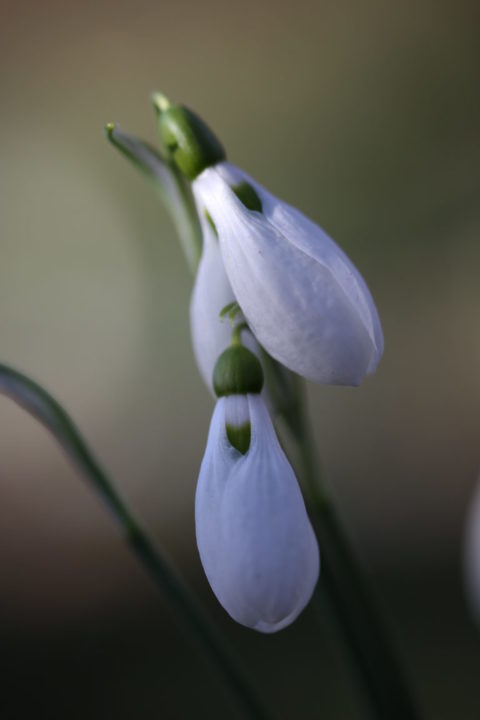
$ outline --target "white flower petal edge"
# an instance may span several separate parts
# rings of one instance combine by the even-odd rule
[[[464,568],[464,580],[466,596],[473,615],[478,625],[480,625],[480,478],[479,483],[475,489],[469,510],[465,529],[464,552],[463,562]]]
[[[203,238],[203,250],[192,294],[190,306],[190,320],[192,343],[195,357],[201,376],[213,395],[213,371],[216,361],[221,353],[227,348],[231,341],[231,326],[228,318],[220,319],[220,312],[227,305],[235,300],[234,294],[224,268],[218,241],[204,214],[200,212],[201,223]]]
[[[228,318],[220,318],[221,310],[236,299],[225,271],[218,241],[203,212],[199,212],[203,237],[203,250],[192,294],[190,306],[190,322],[192,342],[195,358],[202,378],[213,396],[213,371],[218,357],[231,344],[232,328]],[[243,342],[254,354],[259,354],[258,344],[250,333],[244,333]]]
[[[247,395],[252,442],[247,453],[242,456],[229,442],[225,432],[226,412],[229,417],[238,414],[229,405],[237,402],[242,396],[223,397],[217,403],[211,423],[207,446],[199,475],[195,507],[197,544],[204,569],[213,591],[224,608],[237,622],[264,633],[276,632],[293,622],[310,600],[319,575],[319,554],[316,539],[307,515],[302,495],[293,471],[279,444],[265,404],[260,395]]]
[[[193,189],[198,205],[208,210],[217,228],[224,265],[235,295],[255,336],[270,354],[293,371],[319,383],[359,385],[365,375],[374,372],[383,351],[383,335],[376,307],[364,280],[346,255],[324,231],[294,208],[274,197],[242,171],[224,162],[205,170],[193,181]],[[249,211],[236,196],[230,187],[243,182],[251,183],[262,203],[262,213]]]

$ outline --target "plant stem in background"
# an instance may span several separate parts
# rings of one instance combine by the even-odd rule
[[[104,500],[124,534],[129,545],[162,592],[171,611],[183,626],[189,637],[194,638],[204,657],[208,658],[241,716],[255,720],[265,720],[269,717],[220,634],[198,606],[183,583],[172,569],[120,497],[113,484],[93,456],[70,417],[55,399],[34,381],[8,366],[0,364],[0,393],[9,397],[37,419],[51,432],[83,475]]]
[[[287,423],[299,449],[301,471],[299,475],[303,482],[309,513],[320,546],[322,567],[316,596],[335,621],[336,627],[371,706],[374,717],[383,720],[417,720],[419,716],[401,666],[373,596],[371,587],[340,521],[331,498],[322,481],[316,449],[302,388],[295,415]]]

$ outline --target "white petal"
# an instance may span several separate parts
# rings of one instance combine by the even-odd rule
[[[201,467],[196,491],[195,508],[196,535],[199,552],[206,575],[212,588],[221,604],[226,607],[223,589],[225,585],[225,576],[226,570],[221,543],[222,534],[221,505],[225,488],[232,468],[242,455],[229,443],[225,429],[225,398],[216,403],[210,427],[206,449]]]
[[[200,472],[196,497],[196,522],[198,547],[204,568],[214,593],[230,615],[239,622],[262,632],[274,632],[292,623],[309,601],[318,578],[319,568],[318,547],[294,473],[278,442],[267,410],[260,395],[248,395],[251,427],[251,446],[244,456],[231,448],[225,433],[225,414],[228,404],[237,402],[235,396],[221,399],[217,404],[212,421],[207,448]]]
[[[200,212],[203,235],[203,250],[192,294],[190,309],[190,316],[192,343],[196,361],[204,382],[213,394],[213,387],[212,383],[214,366],[219,356],[230,344],[232,329],[228,318],[220,318],[220,312],[227,305],[235,300],[234,294],[225,271],[218,242],[209,224]]]
[[[209,211],[217,227],[224,264],[234,292],[251,328],[258,340],[272,356],[294,371],[317,382],[358,385],[365,375],[374,371],[383,351],[383,336],[376,308],[364,280],[342,250],[321,229],[292,207],[277,199],[239,170],[224,162],[205,171],[193,182],[195,196]],[[230,185],[248,181],[256,190],[262,202],[263,213],[248,211],[231,190]]]
[[[218,241],[202,210],[199,212],[203,235],[203,250],[192,294],[190,306],[190,321],[192,341],[195,358],[202,378],[213,395],[213,372],[218,356],[231,344],[232,328],[229,318],[220,318],[220,312],[226,306],[236,300],[225,270]],[[242,339],[245,345],[258,355],[259,351],[258,344],[250,333],[244,332]]]
[[[250,412],[248,399],[248,395],[237,395],[232,397],[224,403],[225,407],[225,424],[238,428],[245,424],[250,422]]]

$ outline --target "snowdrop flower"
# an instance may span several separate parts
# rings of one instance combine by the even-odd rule
[[[374,372],[383,351],[383,338],[379,318],[371,295],[363,279],[348,258],[326,233],[294,208],[277,199],[243,173],[229,164],[222,162],[203,171],[193,182],[193,190],[198,202],[208,210],[217,228],[223,261],[235,295],[254,334],[271,355],[290,369],[312,380],[322,383],[358,385],[366,375]]]
[[[207,126],[193,112],[162,100],[159,104],[159,127],[164,141],[178,167],[191,181],[197,205],[209,214],[216,228],[224,266],[234,294],[257,341],[278,361],[295,372],[320,383],[358,385],[365,376],[375,371],[383,351],[383,333],[375,305],[363,278],[345,254],[323,230],[297,210],[272,195],[243,172],[226,162],[223,148]]]
[[[215,371],[215,388],[220,397],[215,408],[197,486],[195,508],[197,542],[202,563],[212,589],[220,603],[237,622],[264,633],[276,632],[293,622],[310,600],[319,575],[319,554],[317,544],[294,473],[278,442],[268,411],[260,394],[262,379],[260,366],[254,355],[242,346],[231,347],[220,358]]]

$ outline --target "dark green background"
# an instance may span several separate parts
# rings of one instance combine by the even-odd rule
[[[235,163],[325,227],[357,264],[375,296],[385,331],[385,354],[377,374],[358,389],[310,387],[318,448],[355,544],[371,573],[427,718],[473,720],[480,716],[480,646],[463,596],[462,561],[464,524],[479,469],[480,386],[479,277],[480,180],[479,5],[473,2],[150,2],[0,2],[0,357],[44,383],[69,409],[139,515],[169,553],[240,654],[267,703],[279,718],[361,718],[362,701],[325,626],[310,608],[289,630],[268,638],[234,625],[215,603],[201,571],[194,539],[192,499],[213,405],[198,376],[191,354],[187,317],[191,281],[169,220],[150,187],[103,139],[103,124],[109,120],[154,142],[155,125],[148,94],[155,88],[194,108],[213,126]],[[6,400],[0,402],[0,708],[3,718],[224,718],[232,716],[218,685],[171,617],[154,587],[126,550],[109,518],[43,430]]]

